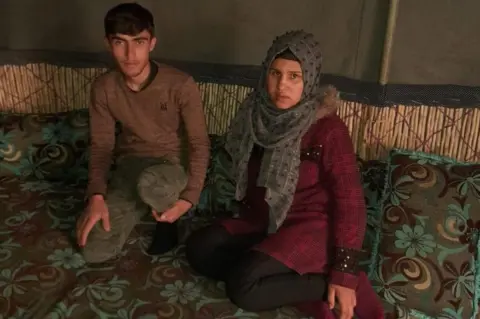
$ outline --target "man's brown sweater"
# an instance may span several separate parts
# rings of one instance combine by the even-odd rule
[[[113,154],[120,155],[132,155],[144,157],[165,157],[176,163],[180,163],[181,153],[181,138],[182,124],[186,132],[189,147],[188,184],[179,197],[194,204],[198,202],[204,182],[209,159],[209,142],[200,93],[198,88],[192,77],[172,67],[157,63],[152,69],[157,72],[145,88],[137,92],[130,90],[126,84],[120,72],[114,70],[98,77],[92,85],[92,90],[90,108],[91,143],[89,175],[89,181],[86,195],[101,194],[105,196],[107,192],[107,177]],[[115,122],[120,122],[122,128],[121,133],[116,141],[115,134]]]

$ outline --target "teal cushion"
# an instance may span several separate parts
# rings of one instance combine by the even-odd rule
[[[362,247],[366,253],[360,262],[360,266],[366,273],[370,272],[372,256],[376,254],[377,248],[376,238],[380,228],[380,206],[381,198],[385,184],[386,168],[387,167],[386,162],[377,160],[371,160],[367,161],[363,160],[359,157],[357,157],[357,162],[359,167],[367,212],[367,223],[366,231]]]
[[[224,136],[210,135],[211,149],[210,161],[204,187],[202,191],[199,203],[194,213],[205,217],[216,218],[222,216],[233,216],[238,212],[239,204],[234,198],[235,187],[235,183],[231,174],[231,160],[224,148]]]
[[[421,312],[407,307],[402,305],[395,305],[395,318],[398,319],[460,319],[464,318],[462,315],[463,309],[456,309],[450,308],[438,316],[433,317],[425,314]]]

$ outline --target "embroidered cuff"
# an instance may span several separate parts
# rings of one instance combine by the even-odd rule
[[[337,247],[335,252],[333,270],[351,274],[356,275],[358,271],[359,260],[363,252],[352,248]]]

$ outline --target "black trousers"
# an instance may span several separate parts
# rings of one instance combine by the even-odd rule
[[[196,231],[186,241],[186,256],[192,268],[201,275],[217,280],[226,282],[226,293],[232,302],[242,309],[255,312],[274,309],[279,307],[293,305],[305,302],[321,300],[326,300],[327,290],[327,276],[320,274],[307,274],[301,275],[275,259],[258,251],[249,249],[264,238],[264,234],[231,235],[225,228],[219,225],[211,225]]]

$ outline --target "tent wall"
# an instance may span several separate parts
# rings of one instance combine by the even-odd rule
[[[155,17],[159,40],[159,44],[153,55],[160,58],[187,61],[196,61],[237,65],[258,65],[263,59],[267,49],[274,37],[288,30],[300,28],[313,32],[322,44],[325,57],[325,72],[335,74],[374,81],[378,75],[378,62],[381,57],[384,21],[377,18],[379,7],[384,8],[381,15],[385,16],[385,9],[388,5],[385,0],[302,0],[298,2],[283,0],[205,0],[201,1],[187,0],[166,1],[150,0],[140,0],[139,2],[151,10]],[[2,0],[0,18],[7,27],[0,29],[0,47],[17,50],[55,50],[81,52],[99,52],[105,49],[103,41],[103,16],[109,8],[123,1],[115,0],[98,0],[94,1],[74,0]]]
[[[335,84],[351,99],[376,104],[443,104],[455,106],[472,106],[480,104],[480,38],[474,33],[480,28],[480,21],[475,15],[480,9],[478,0],[448,0],[398,0],[398,13],[393,34],[388,76],[385,82],[387,86],[379,85],[384,40],[390,3],[396,0],[302,0],[298,2],[283,0],[205,0],[201,1],[187,0],[168,1],[138,0],[155,14],[159,44],[153,55],[161,59],[202,62],[235,66],[243,65],[256,66],[260,64],[269,45],[274,37],[288,30],[300,28],[313,32],[323,46],[325,81]],[[0,48],[11,51],[47,50],[54,51],[53,58],[60,58],[61,52],[95,53],[104,51],[102,18],[108,9],[121,1],[117,0],[84,1],[80,0],[2,0],[0,15]]]
[[[480,38],[478,34],[480,29],[480,21],[478,17],[480,10],[480,0],[464,0],[460,1],[450,0],[399,0],[399,8],[393,44],[391,70],[388,82],[392,83],[429,85],[434,84],[453,84],[467,86],[480,86]]]

